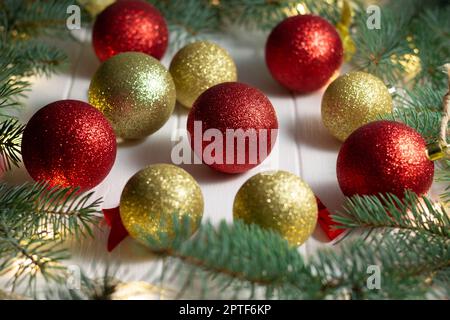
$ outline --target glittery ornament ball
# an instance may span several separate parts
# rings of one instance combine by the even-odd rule
[[[433,162],[428,159],[426,152],[426,142],[418,132],[402,123],[385,120],[372,122],[361,127],[355,131],[349,136],[340,149],[337,161],[337,177],[341,190],[347,196],[358,195],[377,195],[381,193],[392,193],[402,199],[406,188],[418,194],[425,194],[431,186],[433,180],[434,168]]]
[[[315,229],[318,215],[318,209],[316,200],[314,194],[308,185],[297,176],[291,173],[283,171],[277,171],[273,172],[264,172],[256,175],[247,180],[239,190],[234,201],[233,211],[234,219],[240,219],[249,224],[256,224],[263,228],[271,229],[279,233],[292,245],[299,246],[305,242]]]
[[[322,120],[325,126],[333,136],[342,141],[343,141],[355,130],[361,126],[370,122],[377,120],[379,116],[391,113],[393,109],[393,104],[391,96],[383,81],[373,75],[363,72],[350,72],[338,78],[331,83],[326,90],[322,99]]]
[[[174,56],[169,69],[176,85],[177,99],[183,106],[191,108],[197,97],[207,89],[219,83],[237,81],[237,71],[236,66],[232,58],[227,51],[218,45],[207,41],[198,41],[185,46]]]
[[[311,92],[323,87],[336,72],[342,64],[343,58],[343,46],[339,35],[334,27],[326,20],[318,16],[310,15],[297,15],[286,19],[276,26],[270,34],[266,44],[266,63],[273,77],[282,85],[288,89],[296,92],[303,93]]]
[[[203,214],[204,204],[201,189],[193,177],[184,170],[176,166],[169,164],[153,164],[138,172],[127,182],[120,199],[120,216],[125,227],[131,236],[135,239],[145,244],[149,245],[148,238],[159,242],[161,233],[167,234],[169,238],[174,236],[173,228],[174,214],[181,225],[185,217],[189,218],[190,225],[193,234],[199,226]]]
[[[48,182],[50,186],[80,187],[82,192],[98,185],[109,173],[114,163],[116,155],[116,139],[112,127],[100,112],[88,104],[80,101],[72,100],[62,100],[47,105],[34,114],[26,126],[22,141],[22,155],[25,166],[28,172],[34,180]]]
[[[130,52],[117,55],[104,62],[96,72],[92,79],[89,89],[89,102],[103,113],[111,123],[117,135],[125,139],[136,139],[143,138],[155,132],[163,126],[169,118],[174,109],[176,101],[175,85],[169,72],[159,61],[148,55],[136,52]]]
[[[116,2],[108,7],[98,15],[93,28],[93,33],[92,40],[95,52],[98,58],[103,61],[119,53],[133,51],[146,53],[160,60],[167,49],[168,41],[168,30],[166,22],[164,18],[157,9],[148,3],[136,0],[122,0]]]
[[[275,143],[278,131],[278,123],[276,113],[269,99],[259,90],[243,83],[233,82],[226,82],[212,87],[201,94],[194,104],[188,116],[187,127],[192,148],[202,161],[213,169],[227,173],[239,173],[247,171],[261,163],[270,153]]]

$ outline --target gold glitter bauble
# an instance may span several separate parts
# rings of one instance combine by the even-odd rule
[[[201,93],[213,86],[225,82],[233,82],[237,80],[237,71],[236,66],[233,60],[226,50],[213,43],[205,41],[198,41],[184,47],[174,56],[169,69],[175,82],[177,94],[177,100],[184,106],[190,108]]]
[[[176,166],[168,164],[155,164],[147,167],[136,173],[127,183],[122,193],[120,203],[120,215],[124,226],[131,236],[135,239],[147,245],[149,237],[159,242],[161,232],[166,233],[169,237],[173,237],[173,224],[174,214],[178,218],[181,225],[185,216],[189,218],[192,234],[199,227],[203,213],[204,204],[201,189],[193,177],[184,170]]]
[[[343,141],[355,130],[363,125],[378,119],[379,115],[391,113],[393,109],[393,104],[391,95],[382,80],[370,74],[363,72],[351,72],[339,77],[330,84],[323,95],[322,102],[322,120],[325,126],[330,132],[334,136],[339,140]]]
[[[305,242],[315,229],[318,215],[318,208],[314,194],[308,185],[297,176],[291,173],[283,171],[276,171],[274,172],[264,172],[256,175],[247,180],[239,190],[234,201],[233,214],[235,219],[240,219],[249,224],[254,223],[264,228],[271,229],[278,232],[292,245],[298,246]]]
[[[176,101],[175,85],[169,72],[158,60],[146,54],[135,52],[128,52],[116,55],[104,62],[96,72],[91,82],[89,90],[89,102],[103,113],[113,126],[117,136],[126,139],[137,139],[145,137],[153,133],[162,127],[172,114]]]

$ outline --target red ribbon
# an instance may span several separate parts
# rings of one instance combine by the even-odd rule
[[[102,209],[106,223],[110,226],[111,229],[109,234],[107,246],[107,250],[110,252],[121,242],[129,235],[128,231],[125,228],[122,222],[120,215],[119,207],[108,209]]]
[[[336,238],[346,230],[344,229],[339,229],[335,227],[341,225],[332,219],[331,215],[327,208],[324,205],[319,198],[315,197],[318,205],[319,214],[318,212],[318,222],[320,226],[330,240],[330,241],[335,239]]]

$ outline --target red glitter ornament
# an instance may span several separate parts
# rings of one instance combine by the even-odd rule
[[[136,51],[148,54],[160,60],[167,49],[168,41],[168,32],[167,25],[164,18],[156,8],[146,2],[134,0],[121,0],[107,7],[96,19],[93,29],[93,45],[97,56],[102,62],[112,56],[122,52]]]
[[[391,121],[375,121],[359,128],[350,135],[341,147],[337,161],[337,177],[341,189],[346,196],[351,196],[356,194],[365,195],[377,195],[381,193],[392,193],[402,199],[406,189],[421,195],[428,191],[433,181],[434,165],[432,161],[428,159],[426,152],[426,144],[422,136],[413,129],[402,123]]]
[[[258,165],[269,155],[276,140],[278,125],[276,113],[269,99],[260,91],[248,85],[235,82],[226,82],[212,87],[201,94],[195,102],[188,116],[187,127],[190,134],[191,147],[204,163],[216,170],[227,173],[239,173],[244,172]]]
[[[25,129],[22,140],[22,154],[25,167],[33,179],[37,181],[46,181],[51,186],[57,185],[62,186],[80,187],[81,191],[91,189],[100,183],[110,171],[114,163],[116,154],[116,139],[112,127],[100,111],[86,103],[74,100],[62,100],[50,104],[39,110],[30,120]]]
[[[335,28],[327,21],[319,16],[309,15],[297,15],[286,19],[276,26],[271,33],[267,41],[266,48],[266,63],[273,77],[281,84],[285,87],[293,91],[304,93],[314,91],[324,86],[339,68],[343,60],[343,47],[342,42]]]

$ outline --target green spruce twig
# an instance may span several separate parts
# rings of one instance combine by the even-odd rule
[[[408,230],[387,233],[380,237],[371,237],[370,241],[354,240],[342,244],[339,250],[332,248],[321,250],[307,260],[300,253],[277,234],[254,225],[246,225],[239,221],[229,225],[223,221],[217,228],[209,223],[203,224],[197,234],[187,241],[185,237],[190,229],[188,221],[178,225],[175,234],[182,235],[165,243],[154,239],[148,238],[148,246],[155,248],[154,252],[165,258],[163,276],[157,286],[163,287],[173,280],[182,286],[176,297],[205,298],[222,298],[313,299],[399,299],[422,299],[433,292],[441,298],[448,286],[447,277],[450,265],[449,240],[427,234],[413,233]],[[96,279],[83,278],[90,285],[83,285],[82,294],[63,288],[56,290],[56,298],[75,299],[88,299],[94,297],[109,299],[116,288],[111,284],[112,275],[104,275],[104,286],[99,286]],[[376,283],[370,283],[371,269],[378,273]],[[193,290],[199,294],[193,296]]]
[[[333,216],[333,220],[341,224],[340,228],[350,229],[350,230],[363,228],[365,231],[369,232],[376,228],[379,231],[389,232],[394,229],[399,230],[405,230],[442,237],[445,239],[450,239],[450,217],[448,212],[445,207],[437,203],[426,197],[420,197],[411,191],[406,191],[403,199],[400,199],[394,195],[390,194],[375,196],[355,196],[347,199],[344,205],[342,214]]]
[[[68,257],[67,249],[61,248],[61,241],[70,235],[75,236],[92,235],[92,229],[98,221],[96,215],[99,211],[100,199],[92,200],[92,193],[80,194],[76,188],[49,187],[47,184],[36,183],[13,187],[1,183],[0,188],[0,274],[11,273],[11,283],[13,290],[19,284],[26,280],[28,289],[33,289],[36,282],[37,275],[41,275],[47,280],[60,280],[65,269],[60,263]]]
[[[24,125],[20,124],[17,120],[10,119],[0,123],[0,165],[3,170],[7,170],[13,166],[18,166],[20,161],[21,147],[21,142],[22,134],[24,130]]]

